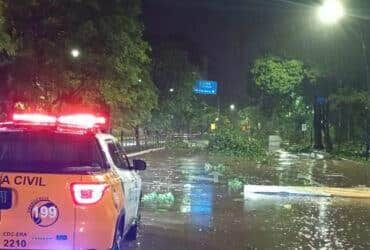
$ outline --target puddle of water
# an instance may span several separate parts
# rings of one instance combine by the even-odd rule
[[[246,249],[250,248],[267,249],[307,248],[342,249],[357,248],[370,249],[370,200],[365,200],[310,197],[299,196],[295,197],[257,196],[243,200],[238,193],[228,192],[226,185],[215,184],[213,181],[205,179],[209,174],[204,170],[204,165],[209,159],[204,155],[198,155],[191,157],[185,157],[165,152],[158,152],[145,157],[151,166],[143,173],[144,193],[156,191],[161,192],[172,192],[175,197],[174,206],[166,210],[157,210],[149,208],[143,208],[143,225],[138,241],[125,246],[128,249]],[[248,170],[250,184],[288,184],[305,183],[309,185],[315,183],[350,186],[356,183],[362,183],[369,184],[367,176],[342,162],[337,162],[313,159],[307,156],[298,156],[294,157],[288,154],[281,154],[285,157],[280,160],[291,164],[278,164],[276,169],[252,168]],[[341,178],[342,184],[337,184],[339,174],[347,177]]]
[[[352,162],[332,160],[326,160],[321,154],[315,154],[315,158],[307,154],[295,155],[282,151],[278,151],[279,155],[279,159],[277,165],[273,168],[278,174],[277,182],[274,184],[283,185],[325,186],[342,187],[352,187],[361,185],[370,186],[370,169],[357,165]]]

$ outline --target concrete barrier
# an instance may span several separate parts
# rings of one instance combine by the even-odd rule
[[[250,195],[257,194],[264,195],[287,196],[304,196],[331,197],[354,198],[359,198],[370,199],[370,188],[365,187],[353,188],[342,188],[320,187],[305,187],[283,186],[274,186],[252,185],[244,185],[244,196],[246,199]]]
[[[282,140],[280,136],[276,135],[270,135],[269,138],[269,146],[268,144],[269,151],[276,151],[280,149],[281,147]]]

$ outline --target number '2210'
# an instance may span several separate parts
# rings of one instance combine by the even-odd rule
[[[21,247],[23,248],[27,246],[27,242],[24,240],[16,240],[10,239],[12,240],[7,240],[5,239],[3,243],[4,247],[17,248]]]

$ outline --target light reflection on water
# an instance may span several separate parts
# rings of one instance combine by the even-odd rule
[[[305,197],[297,196],[289,197],[255,194],[245,199],[243,207],[244,215],[248,217],[248,222],[255,226],[248,231],[253,235],[257,235],[259,230],[272,239],[271,244],[263,247],[275,248],[286,247],[292,248],[305,246],[309,248],[320,249],[341,249],[358,248],[369,249],[370,245],[370,201],[358,199],[347,199],[316,197]],[[254,245],[261,246],[261,237],[256,236],[253,240]]]
[[[184,186],[182,195],[183,195],[181,202],[180,209],[181,213],[187,214],[189,215],[189,219],[188,223],[195,226],[199,229],[206,229],[211,227],[212,217],[213,211],[214,187],[214,183],[212,183],[213,178],[210,177],[204,170],[203,166],[199,166],[199,162],[193,162],[186,159],[179,162],[178,166],[182,171],[183,176],[186,183]]]
[[[185,185],[184,190],[184,195],[181,206],[180,210],[182,213],[186,213],[190,215],[190,223],[195,226],[199,228],[209,228],[211,225],[213,210],[213,193],[214,189],[213,185],[204,183],[199,184]]]

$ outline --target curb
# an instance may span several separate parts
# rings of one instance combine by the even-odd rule
[[[345,161],[353,163],[360,165],[364,165],[362,162],[353,160],[352,159],[342,158],[344,157],[339,157],[339,159]]]
[[[138,152],[134,152],[134,153],[127,154],[127,157],[130,158],[146,154],[155,152],[160,151],[165,149],[165,147],[160,147],[162,148],[155,148],[142,151]]]

